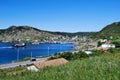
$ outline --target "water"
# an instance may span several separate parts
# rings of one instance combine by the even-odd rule
[[[28,43],[26,47],[16,48],[14,48],[12,47],[13,43],[6,43],[0,42],[0,64],[3,64],[10,63],[14,61],[24,59],[26,57],[31,57],[31,53],[32,55],[32,57],[42,56],[46,56],[61,52],[68,51],[74,51],[74,44],[66,43],[68,44],[52,44],[54,43],[50,44],[45,44],[47,43],[39,44],[32,44]]]

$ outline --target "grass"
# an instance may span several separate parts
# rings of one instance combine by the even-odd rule
[[[80,60],[75,60],[70,62],[66,64],[55,67],[47,67],[42,69],[41,68],[39,72],[32,72],[28,71],[22,67],[21,68],[19,67],[14,70],[15,69],[1,70],[0,71],[0,80],[119,80],[120,78],[120,53],[117,53],[113,54],[105,54],[98,56],[88,58]],[[9,72],[9,76],[8,74]]]

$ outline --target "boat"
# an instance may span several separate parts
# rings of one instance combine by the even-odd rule
[[[32,44],[39,44],[39,42],[32,42]]]
[[[14,47],[25,47],[27,45],[24,43],[17,43],[12,46]]]

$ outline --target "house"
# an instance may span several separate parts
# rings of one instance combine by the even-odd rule
[[[107,43],[103,44],[100,46],[103,48],[115,48],[115,45],[113,44],[105,44]]]
[[[66,64],[68,61],[67,60],[63,58],[58,58],[60,59],[56,59],[43,62],[36,62],[31,65],[27,67],[27,69],[33,71],[37,71],[35,72],[39,71],[39,69],[46,67],[54,66],[63,65],[61,64]]]
[[[96,49],[101,50],[108,50],[110,48],[115,48],[115,45],[113,44],[112,44],[107,43],[103,44],[99,47]]]
[[[92,54],[92,51],[90,50],[85,50],[84,52],[89,55],[90,54]]]

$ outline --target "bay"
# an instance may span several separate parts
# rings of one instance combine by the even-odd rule
[[[56,53],[68,51],[74,51],[74,47],[75,45],[71,43],[58,44],[54,43],[49,43],[35,44],[28,43],[27,42],[26,47],[24,47],[14,48],[13,45],[15,44],[11,43],[0,42],[0,64],[4,64],[13,62],[17,60],[21,60],[27,57],[32,57],[30,56],[34,57],[43,56],[47,56],[52,55]]]

